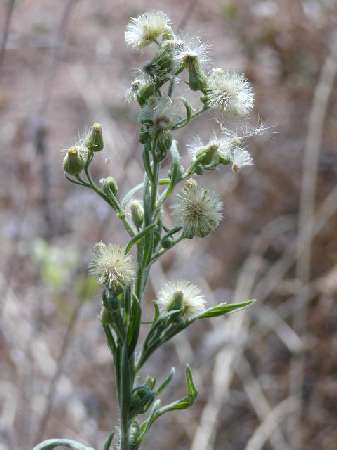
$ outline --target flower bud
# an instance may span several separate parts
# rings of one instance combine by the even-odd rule
[[[116,195],[118,191],[118,186],[116,180],[111,176],[109,176],[109,177],[101,179],[100,181],[102,185],[103,191],[106,195],[108,195],[112,193],[114,195]]]
[[[173,65],[173,58],[172,45],[170,40],[166,40],[168,41],[164,41],[158,53],[149,63],[144,66],[144,71],[151,76],[156,77],[158,82],[161,80],[162,82],[166,81],[165,77],[172,71]]]
[[[169,237],[164,237],[161,242],[162,247],[166,249],[167,249],[171,248],[174,244],[174,239],[173,241],[172,237],[168,236]]]
[[[171,133],[167,130],[162,130],[158,133],[157,138],[155,151],[155,155],[157,162],[163,161],[162,160],[166,157],[168,151],[171,147],[172,142],[172,138]]]
[[[174,292],[170,301],[170,303],[168,306],[168,311],[177,310],[181,310],[183,303],[183,292],[181,291],[177,291],[175,292]]]
[[[64,171],[68,174],[74,176],[76,176],[80,174],[84,167],[85,163],[85,162],[81,153],[81,148],[78,146],[74,146],[69,148],[64,158],[63,165]]]
[[[189,76],[189,85],[192,91],[200,91],[204,92],[206,90],[207,86],[207,80],[201,68],[197,58],[189,58],[187,61]]]
[[[93,152],[97,152],[103,150],[104,146],[102,131],[102,125],[96,122],[92,125],[90,130],[86,138],[85,143],[88,149]]]
[[[150,82],[147,82],[140,87],[137,93],[137,99],[140,106],[143,106],[151,96],[155,93],[155,89],[156,89],[154,84]]]
[[[154,400],[155,399],[155,395],[148,385],[144,384],[146,385],[139,386],[133,389],[133,391],[131,395],[130,414],[133,416],[138,414],[142,414],[146,412]]]
[[[204,147],[199,150],[196,155],[196,161],[202,164],[207,166],[211,165],[215,165],[219,163],[220,162],[218,152],[219,147],[215,144],[211,144],[209,145]]]
[[[133,200],[130,206],[132,220],[136,227],[139,228],[142,226],[144,217],[144,212],[143,208],[141,204],[138,200]]]

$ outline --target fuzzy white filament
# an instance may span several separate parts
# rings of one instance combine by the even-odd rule
[[[177,225],[182,227],[185,237],[189,238],[206,236],[217,228],[222,218],[222,203],[215,192],[209,190],[198,186],[194,180],[188,180],[185,185],[181,193],[177,197],[177,201],[174,207],[174,213]]]
[[[205,43],[201,41],[198,37],[184,37],[182,38],[177,38],[174,52],[174,56],[179,62],[183,63],[187,63],[189,60],[197,58],[200,64],[205,64],[209,59],[208,54],[209,46]]]
[[[208,88],[208,94],[209,106],[214,108],[219,107],[225,111],[234,113],[240,115],[245,115],[251,111],[254,105],[254,94],[253,89],[250,83],[243,74],[230,71],[226,71],[220,68],[213,69],[207,80]]]
[[[162,313],[174,308],[174,304],[177,296],[181,297],[181,308],[182,312],[185,317],[192,317],[205,309],[206,301],[198,287],[187,281],[175,281],[166,283],[160,291],[158,297],[157,302],[159,309]]]
[[[118,289],[130,285],[134,278],[135,274],[135,269],[134,264],[130,256],[125,254],[125,250],[123,247],[110,244],[107,245],[102,242],[98,242],[94,248],[92,257],[89,266],[89,273],[95,276],[100,284],[105,284],[108,288]]]
[[[125,40],[128,45],[135,48],[143,48],[152,43],[165,33],[172,32],[170,24],[170,20],[167,15],[160,11],[151,11],[143,14],[135,18],[131,18],[127,26],[127,29],[125,33]]]

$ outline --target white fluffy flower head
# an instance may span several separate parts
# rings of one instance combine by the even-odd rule
[[[135,18],[131,18],[127,26],[127,29],[125,33],[125,42],[132,47],[142,49],[153,42],[165,33],[169,33],[172,34],[172,30],[170,24],[170,20],[167,15],[160,11],[151,11],[143,14]]]
[[[183,189],[177,197],[177,201],[174,207],[174,213],[177,225],[182,227],[185,237],[192,238],[195,236],[200,237],[204,237],[216,229],[222,218],[222,203],[215,192],[209,190],[198,186],[194,180],[188,180],[185,184]]]
[[[175,281],[173,282],[169,282],[160,290],[157,301],[159,309],[162,313],[179,308],[180,307],[183,315],[187,318],[192,317],[201,312],[204,311],[206,305],[206,301],[198,287],[187,281]]]
[[[178,62],[186,64],[192,60],[197,59],[200,64],[205,64],[209,59],[208,54],[209,46],[205,43],[201,41],[198,37],[185,37],[176,39],[176,44],[174,54],[174,56]]]
[[[135,266],[130,256],[125,254],[125,250],[123,247],[110,244],[107,245],[102,242],[98,242],[95,246],[89,266],[89,273],[95,276],[100,284],[104,284],[111,289],[117,290],[130,285],[135,275]]]
[[[234,113],[240,115],[246,115],[251,111],[254,105],[254,94],[253,89],[250,83],[243,74],[217,68],[213,69],[207,80],[209,105],[212,107],[220,107],[225,111]]]

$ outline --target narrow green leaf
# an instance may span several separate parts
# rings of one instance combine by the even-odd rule
[[[102,450],[110,450],[110,449],[114,435],[114,433],[111,433],[108,438],[106,442],[105,441],[104,449]]]
[[[138,243],[147,236],[147,235],[152,229],[156,227],[156,224],[151,224],[146,227],[139,233],[130,240],[125,250],[125,254],[128,254],[133,246]]]
[[[160,395],[170,383],[172,380],[175,373],[175,369],[176,368],[172,367],[168,375],[163,381],[160,386],[159,386],[155,392],[156,396]]]
[[[33,450],[52,450],[55,448],[60,447],[64,447],[69,448],[75,450],[95,450],[91,447],[88,447],[81,443],[74,440],[64,439],[51,439],[43,442],[34,447]]]
[[[191,106],[185,98],[181,97],[181,99],[184,104],[186,111],[186,123],[189,123],[191,119],[192,115],[192,108]]]
[[[215,306],[210,308],[203,312],[197,315],[193,320],[214,317],[221,316],[234,311],[237,310],[244,309],[246,308],[255,302],[254,298],[249,300],[247,300],[240,303],[221,303]]]
[[[132,299],[130,319],[130,323],[128,329],[128,333],[129,351],[130,355],[133,352],[136,346],[138,339],[139,333],[139,329],[141,317],[141,306],[140,306],[138,298],[134,295],[133,294]]]
[[[191,406],[194,402],[197,396],[198,392],[194,384],[191,370],[189,366],[187,366],[185,376],[186,380],[187,392],[186,396],[180,400],[176,401],[164,406],[157,411],[156,415],[156,419],[162,415],[168,413],[166,412],[177,410],[186,409]]]
[[[172,161],[171,163],[170,174],[171,181],[169,189],[172,190],[179,180],[181,175],[181,169],[180,171],[181,164],[181,160],[180,155],[178,151],[177,144],[176,140],[173,140],[172,143],[170,150]]]

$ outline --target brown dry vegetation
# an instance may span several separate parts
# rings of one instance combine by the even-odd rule
[[[173,364],[177,367],[176,380],[166,397],[176,398],[183,390],[183,365],[189,362],[194,369],[200,390],[198,402],[187,412],[171,414],[156,425],[146,444],[147,449],[236,450],[335,450],[337,446],[337,213],[337,88],[337,4],[335,0],[253,0],[179,1],[2,0],[0,7],[1,38],[5,51],[0,52],[0,118],[1,122],[0,207],[1,241],[0,278],[1,297],[0,362],[0,450],[29,450],[38,439],[58,436],[75,437],[99,449],[118,418],[114,394],[111,362],[98,321],[99,294],[85,276],[89,251],[96,240],[125,241],[126,237],[110,211],[92,194],[64,182],[61,149],[71,145],[94,119],[103,123],[107,148],[95,163],[95,177],[114,174],[123,194],[141,179],[140,150],[136,136],[136,107],[125,102],[124,95],[136,67],[147,58],[127,49],[123,40],[128,17],[150,9],[163,9],[189,33],[197,34],[212,44],[213,65],[243,69],[256,86],[256,118],[272,126],[271,131],[251,144],[256,166],[237,174],[218,172],[205,180],[222,194],[226,214],[221,228],[210,239],[184,243],[154,267],[146,310],[149,316],[153,294],[167,278],[188,278],[199,283],[212,301],[256,297],[257,303],[250,311],[196,326],[153,357],[151,371],[162,377]],[[206,137],[217,125],[209,114],[178,135],[183,147],[197,132]]]

